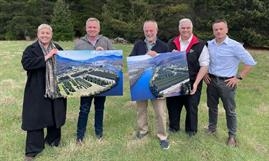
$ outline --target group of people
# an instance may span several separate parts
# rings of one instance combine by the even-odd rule
[[[168,132],[175,133],[180,130],[180,118],[183,105],[186,109],[185,126],[185,132],[191,137],[197,133],[198,123],[198,106],[200,101],[203,79],[207,85],[207,103],[209,110],[209,122],[207,130],[208,133],[215,133],[217,129],[218,106],[220,97],[225,110],[228,130],[228,135],[227,144],[231,146],[236,146],[236,136],[237,122],[235,109],[236,105],[235,100],[235,96],[237,84],[245,77],[256,63],[248,51],[239,43],[228,37],[228,26],[226,20],[218,20],[212,23],[212,27],[215,38],[207,42],[201,41],[193,33],[193,25],[191,20],[187,18],[180,19],[178,27],[179,34],[166,43],[157,38],[158,28],[157,22],[153,20],[148,20],[144,22],[143,28],[145,39],[136,41],[132,50],[130,56],[143,55],[147,54],[153,57],[160,53],[179,51],[186,51],[191,87],[190,95],[178,96],[154,99],[150,100],[154,109],[156,120],[156,130],[160,143],[161,149],[169,149]],[[37,30],[37,41],[30,45],[24,50],[21,62],[23,67],[27,72],[27,79],[24,94],[22,117],[22,129],[27,131],[25,151],[25,161],[33,160],[44,148],[46,144],[53,146],[58,146],[61,139],[61,128],[64,124],[66,119],[66,114],[67,100],[58,96],[57,84],[55,76],[55,60],[54,56],[59,50],[63,50],[58,44],[52,41],[53,31],[50,25],[46,24],[41,24]],[[80,110],[77,125],[77,136],[76,140],[77,144],[83,144],[83,141],[85,133],[92,101],[94,100],[95,109],[94,124],[96,138],[100,140],[103,138],[103,123],[104,107],[106,96],[88,96],[80,98]],[[105,36],[100,35],[100,23],[98,19],[94,18],[89,18],[86,22],[86,35],[78,40],[75,45],[75,50],[113,50],[112,42]],[[137,127],[136,138],[141,139],[145,137],[149,132],[147,110],[148,100],[136,101],[137,111]],[[167,107],[169,119],[168,130],[166,127],[166,107]],[[243,69],[238,72],[238,68],[240,62],[244,63]],[[44,130],[46,128],[46,137]]]

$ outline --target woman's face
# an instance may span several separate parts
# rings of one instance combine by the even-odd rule
[[[52,38],[52,34],[53,35],[51,30],[47,28],[43,28],[39,30],[37,34],[38,39],[41,43],[45,45],[49,44]]]

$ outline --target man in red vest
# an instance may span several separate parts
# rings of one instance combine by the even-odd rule
[[[169,132],[176,132],[180,130],[180,116],[183,106],[185,106],[186,111],[185,130],[188,135],[191,136],[195,135],[197,133],[198,115],[198,105],[200,101],[201,92],[202,88],[202,79],[208,70],[209,60],[209,55],[207,47],[205,42],[200,41],[193,33],[193,25],[191,20],[187,18],[184,18],[179,21],[179,35],[172,39],[168,42],[169,50],[172,51],[185,51],[187,55],[187,59],[190,79],[192,89],[191,90],[190,95],[184,95],[180,96],[168,97],[166,101],[169,117]]]

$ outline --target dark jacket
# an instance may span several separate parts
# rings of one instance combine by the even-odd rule
[[[27,72],[27,80],[24,93],[23,105],[22,116],[22,130],[30,130],[41,129],[50,126],[56,125],[56,127],[60,127],[65,123],[66,115],[66,99],[60,98],[54,100],[44,97],[45,91],[45,78],[46,64],[43,52],[37,41],[27,47],[23,53],[21,62],[23,67]],[[55,44],[58,49],[61,50],[63,49],[57,44]]]
[[[130,55],[130,56],[145,55],[147,52],[148,51],[146,43],[142,40],[137,40],[139,41],[136,41],[132,51]],[[156,43],[152,48],[151,50],[156,51],[154,52],[161,53],[168,52],[168,48],[167,44],[162,41],[158,39],[157,38]]]
[[[186,51],[187,59],[188,66],[190,79],[193,84],[195,80],[198,72],[199,72],[200,66],[199,62],[199,58],[203,49],[205,45],[205,43],[199,40],[198,39],[198,38],[193,35],[193,38],[191,42],[189,47]],[[175,37],[168,42],[169,51],[173,51],[174,49],[176,50],[180,50],[179,47],[179,36]]]

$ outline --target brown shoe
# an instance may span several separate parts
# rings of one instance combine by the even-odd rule
[[[34,157],[26,156],[25,155],[24,161],[34,161]]]
[[[227,141],[227,145],[231,147],[236,147],[237,145],[237,144],[236,140],[234,136],[229,136]]]

